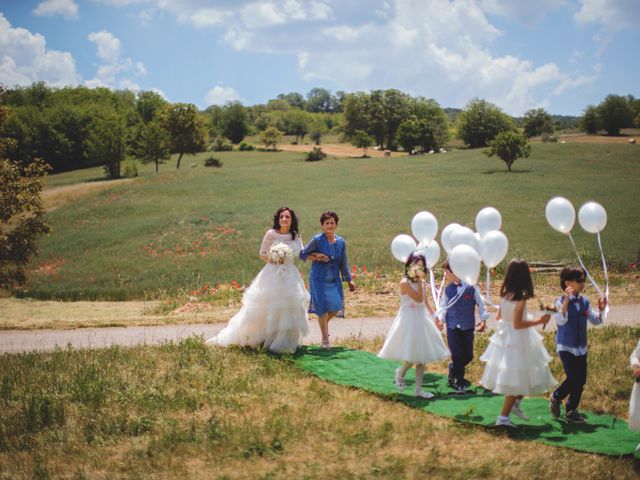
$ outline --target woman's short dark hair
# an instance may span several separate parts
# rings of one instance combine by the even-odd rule
[[[581,282],[586,279],[586,272],[582,267],[573,265],[563,268],[560,274],[560,285],[563,292],[566,288],[566,281],[574,281]]]
[[[422,260],[424,266],[426,271],[426,258],[423,253],[416,252],[412,252],[408,257],[405,263],[405,275],[407,275],[409,269],[412,264],[416,263],[421,260]]]
[[[279,231],[280,227],[279,219],[280,215],[283,211],[289,211],[291,215],[291,226],[289,232],[292,236],[292,240],[295,240],[297,235],[299,234],[298,225],[298,220],[294,210],[288,207],[284,206],[279,208],[273,217],[274,222],[273,227],[274,230]]]
[[[332,211],[326,211],[321,215],[320,220],[320,224],[323,225],[326,220],[330,218],[332,218],[335,220],[336,224],[337,225],[339,221],[339,218],[336,212]]]
[[[514,259],[509,263],[500,292],[500,296],[509,300],[517,301],[529,299],[534,297],[534,289],[529,267],[526,261],[519,259]]]

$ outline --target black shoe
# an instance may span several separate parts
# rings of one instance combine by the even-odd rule
[[[558,399],[557,401],[552,394],[549,399],[549,410],[551,414],[554,418],[559,418],[561,415],[561,403]]]
[[[587,423],[587,417],[576,410],[572,410],[574,411],[569,411],[565,413],[565,417],[564,418],[568,421],[572,423],[581,424]]]
[[[453,376],[453,363],[451,362],[449,362],[448,367],[448,385],[453,388],[455,388],[455,384],[456,384],[455,380]]]
[[[471,388],[471,382],[468,380],[464,378],[459,382],[458,381],[458,385],[463,387],[467,390],[470,386]]]

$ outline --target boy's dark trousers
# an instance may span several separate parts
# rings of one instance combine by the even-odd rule
[[[464,378],[465,371],[465,367],[471,362],[473,358],[474,328],[463,330],[456,328],[451,328],[447,327],[447,336],[448,344],[451,354],[452,365],[451,374],[457,383],[461,384]]]
[[[568,396],[569,397],[566,403],[566,412],[577,410],[580,403],[582,393],[587,377],[587,355],[577,356],[565,351],[558,352],[567,378],[564,381],[552,394],[554,399],[561,401]]]

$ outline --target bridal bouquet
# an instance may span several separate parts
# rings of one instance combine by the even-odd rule
[[[407,275],[411,281],[416,282],[420,279],[424,278],[425,276],[425,267],[419,264],[415,263],[408,268]]]
[[[293,260],[293,251],[291,247],[284,243],[276,243],[271,246],[268,251],[267,256],[270,263],[279,264],[283,264],[287,260]]]

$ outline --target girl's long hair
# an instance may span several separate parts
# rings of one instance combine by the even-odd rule
[[[509,300],[517,301],[529,299],[534,297],[534,289],[529,267],[526,261],[519,259],[513,259],[508,266],[500,292],[500,296]]]
[[[290,233],[292,237],[292,240],[295,240],[297,235],[299,234],[298,225],[298,220],[294,210],[285,206],[279,208],[273,217],[274,222],[273,227],[274,230],[279,231],[280,227],[279,218],[280,214],[284,211],[289,211],[291,215],[291,222]]]

